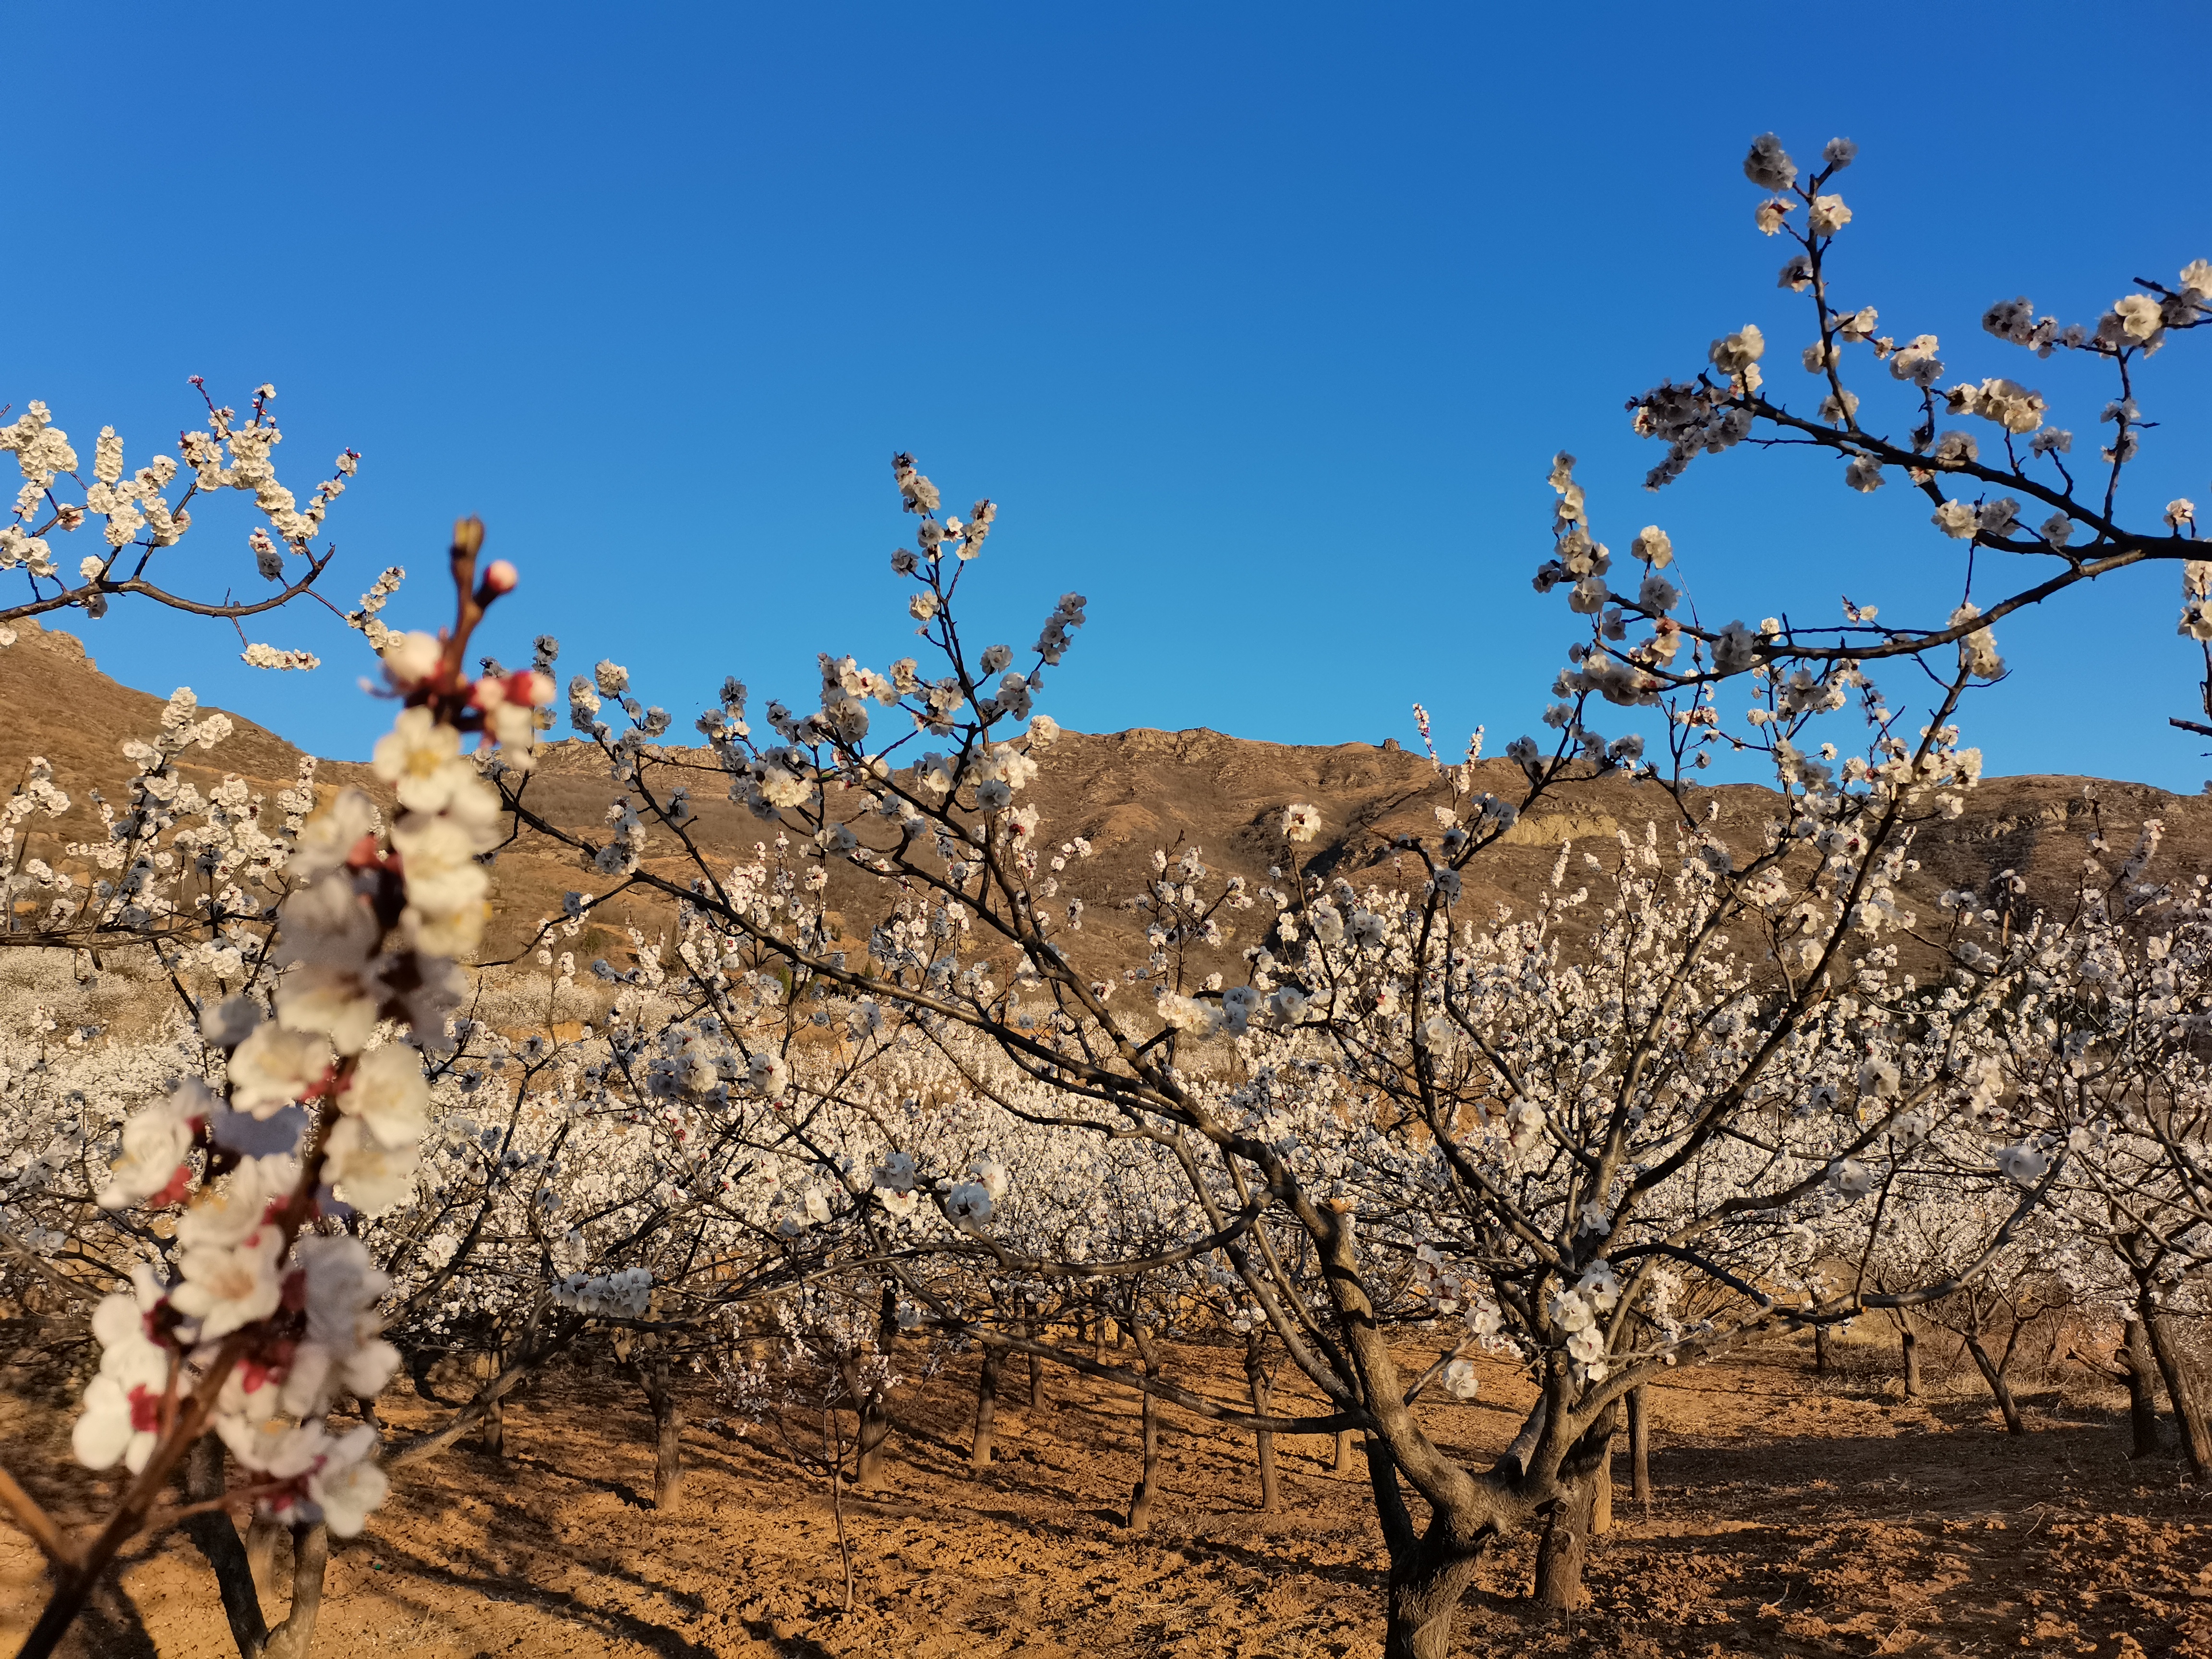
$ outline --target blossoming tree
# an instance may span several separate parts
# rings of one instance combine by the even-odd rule
[[[0,607],[0,625],[70,608],[99,618],[115,598],[131,595],[181,613],[233,620],[274,611],[308,593],[335,556],[335,547],[313,550],[328,507],[358,470],[359,454],[348,449],[304,503],[279,478],[273,453],[283,437],[270,409],[276,389],[262,385],[245,412],[215,403],[194,376],[207,412],[204,428],[179,433],[182,469],[177,458],[157,453],[126,477],[125,444],[112,427],[102,427],[94,442],[91,483],[82,481],[78,453],[43,401],[33,400],[11,423],[0,424],[0,449],[14,453],[22,480],[8,522],[0,525],[0,570],[23,569],[33,597]],[[225,489],[250,495],[266,523],[247,536],[258,574],[278,590],[259,599],[240,600],[192,597],[169,585],[178,556],[169,553],[192,526],[191,500]],[[249,643],[243,659],[256,667],[313,668],[316,659],[305,653]],[[86,551],[72,566],[52,540],[79,531],[100,520],[100,550]]]
[[[2148,515],[2127,497],[2148,357],[2212,314],[2212,268],[2200,261],[2074,326],[2006,301],[1983,321],[2007,345],[2095,356],[2117,379],[2099,471],[2081,477],[2039,394],[1999,376],[1948,386],[1933,336],[1898,342],[1834,295],[1844,141],[1805,179],[1771,135],[1747,157],[1759,230],[1794,241],[1783,283],[1808,295],[1818,408],[1795,412],[1766,386],[1758,329],[1715,340],[1704,370],[1632,400],[1634,430],[1666,446],[1650,485],[1747,441],[1826,448],[1860,492],[1902,473],[1966,568],[1958,607],[1910,626],[1850,602],[1838,625],[1699,621],[1668,533],[1646,526],[1616,564],[1568,455],[1552,467],[1551,553],[1534,579],[1583,620],[1509,799],[1431,754],[1435,829],[1397,845],[1404,879],[1362,884],[1313,866],[1327,804],[1285,803],[1276,872],[1257,890],[1186,846],[1158,848],[1140,890],[1103,893],[1085,880],[1087,842],[1024,800],[1059,732],[1035,707],[1087,612],[1063,594],[1026,653],[963,638],[954,613],[998,509],[951,514],[908,455],[893,470],[915,541],[891,562],[931,661],[822,658],[818,708],[766,708],[759,735],[732,678],[682,750],[612,661],[568,683],[570,720],[606,769],[605,830],[580,831],[544,806],[529,755],[554,649],[520,675],[465,676],[469,635],[512,575],[456,538],[459,615],[442,640],[382,629],[382,582],[359,618],[408,705],[377,755],[398,815],[345,794],[288,831],[278,898],[254,909],[274,993],[194,1008],[210,1062],[129,1121],[109,1202],[183,1206],[173,1263],[100,1304],[102,1367],[77,1428],[82,1455],[134,1472],[112,1521],[89,1543],[70,1539],[11,1482],[0,1492],[55,1560],[58,1589],[33,1650],[48,1651],[94,1575],[161,1510],[161,1482],[212,1424],[271,1511],[343,1533],[382,1493],[372,1430],[325,1425],[341,1390],[373,1395],[397,1364],[375,1308],[395,1281],[407,1316],[450,1332],[475,1319],[532,1363],[593,1321],[653,1344],[760,1334],[730,1312],[765,1299],[821,1431],[833,1488],[883,1418],[893,1328],[927,1328],[982,1349],[973,1457],[982,1462],[1002,1363],[1018,1353],[1107,1377],[1161,1400],[1250,1433],[1358,1431],[1389,1561],[1383,1647],[1392,1659],[1438,1659],[1477,1561],[1504,1534],[1540,1528],[1539,1595],[1571,1608],[1620,1407],[1650,1376],[1759,1334],[1941,1304],[2069,1215],[2137,1272],[2147,1319],[2170,1307],[2203,1255],[2197,950],[2185,926],[2106,903],[2039,917],[1955,893],[1922,914],[1914,834],[1958,812],[1981,767],[1957,721],[1971,690],[2003,673],[1991,625],[2131,563],[2182,563],[2185,633],[2212,641],[2191,504]],[[494,846],[526,836],[568,850],[586,882],[552,931],[641,896],[664,908],[671,945],[620,971],[606,1026],[568,1050],[555,1030],[474,1109],[447,1110],[430,1177],[417,1167],[432,1098],[513,1045],[456,1022]],[[1611,774],[1637,781],[1650,821],[1599,846],[1561,846],[1549,887],[1525,915],[1474,915],[1468,878],[1534,806]],[[1181,1307],[1205,1307],[1301,1376],[1321,1408],[1277,1414],[1271,1384],[1226,1402],[1167,1374],[1149,1339]],[[1449,1449],[1449,1413],[1480,1388],[1480,1352],[1523,1369],[1538,1396],[1507,1451],[1481,1466]],[[1718,744],[1770,759],[1777,783],[1763,823],[1728,830],[1694,779]],[[1137,1368],[1087,1355],[1043,1310],[1108,1307],[1138,1335]],[[766,826],[749,860],[708,852],[694,796],[711,789]],[[1086,903],[1139,914],[1148,955],[1127,964],[1087,947]],[[1862,345],[1902,401],[1893,436],[1850,383]],[[1929,707],[1898,707],[1869,673],[1889,659],[1930,671]],[[340,1234],[328,1218],[404,1204],[404,1224]],[[1116,1199],[1081,1218],[1050,1194],[1081,1182]],[[480,1421],[521,1371],[507,1359],[467,1409]],[[463,732],[499,739],[480,769],[459,758]],[[10,446],[58,465],[43,424]]]
[[[144,1533],[244,1498],[293,1524],[296,1540],[293,1612],[272,1635],[234,1557],[216,1562],[242,1650],[297,1655],[312,1641],[327,1534],[354,1534],[386,1490],[371,1424],[333,1434],[328,1414],[347,1395],[374,1400],[398,1361],[379,1332],[388,1279],[340,1221],[356,1207],[377,1210],[411,1187],[428,1103],[424,1054],[447,1047],[448,1018],[463,995],[456,958],[480,938],[489,877],[478,860],[495,842],[498,800],[461,752],[465,732],[507,743],[514,763],[526,764],[542,690],[535,676],[474,681],[460,667],[476,625],[516,576],[504,562],[477,570],[481,526],[459,526],[452,555],[458,613],[444,640],[386,653],[402,712],[374,757],[399,809],[389,824],[360,791],[345,791],[298,826],[283,865],[287,887],[264,959],[282,972],[269,1002],[245,994],[192,1006],[212,1075],[189,1075],[132,1115],[100,1204],[107,1210],[179,1208],[172,1240],[156,1236],[124,1290],[100,1299],[91,1321],[102,1355],[73,1431],[77,1456],[94,1469],[122,1464],[130,1476],[106,1520],[88,1537],[70,1536],[12,1477],[0,1472],[0,1499],[50,1558],[55,1589],[23,1652],[50,1653],[117,1553]],[[184,1506],[163,1500],[170,1476],[211,1431],[250,1477],[242,1492],[222,1492],[219,1456]]]
[[[1899,965],[1924,931],[1905,894],[1916,824],[1955,814],[1980,765],[1954,724],[1969,688],[2002,673],[1990,624],[2102,573],[2195,550],[2187,503],[2172,504],[2154,532],[2127,529],[2120,485],[2140,440],[2134,380],[2161,340],[2207,315],[2201,264],[2077,329],[1999,306],[1984,320],[2006,342],[2109,359],[2122,386],[2100,485],[2078,488],[2039,398],[1998,377],[1944,390],[1932,337],[1897,343],[1832,297],[1832,243],[1850,216],[1829,186],[1852,152],[1839,141],[1804,184],[1777,142],[1763,137],[1748,157],[1761,229],[1798,242],[1784,282],[1808,294],[1823,406],[1800,416],[1765,391],[1755,329],[1716,342],[1707,372],[1635,399],[1635,429],[1668,446],[1652,484],[1759,431],[1836,451],[1851,488],[1872,490],[1894,466],[1930,500],[1936,531],[1970,550],[2055,562],[2055,573],[1911,628],[1854,605],[1837,628],[1685,622],[1671,538],[1649,526],[1632,540],[1636,591],[1621,590],[1567,456],[1553,467],[1555,553],[1536,578],[1589,621],[1555,688],[1552,742],[1510,744],[1528,785],[1515,801],[1475,793],[1471,769],[1437,767],[1437,834],[1406,842],[1425,879],[1410,893],[1306,878],[1297,860],[1326,816],[1301,804],[1285,813],[1285,871],[1237,984],[1193,968],[1254,897],[1163,853],[1145,893],[1153,950],[1133,1006],[1080,959],[1082,896],[1060,890],[1073,852],[1019,801],[1057,731],[1031,708],[1085,613],[1079,595],[1059,602],[1029,658],[963,641],[952,618],[959,585],[996,520],[991,502],[957,517],[904,456],[895,470],[917,543],[893,560],[939,667],[905,659],[880,672],[825,656],[819,712],[766,711],[772,737],[755,738],[737,683],[698,724],[732,799],[787,827],[828,887],[830,865],[883,882],[884,918],[861,962],[833,946],[823,906],[730,878],[684,835],[698,763],[659,745],[669,719],[638,705],[612,664],[569,686],[577,729],[605,750],[618,792],[605,840],[562,829],[532,806],[526,777],[502,781],[519,823],[572,848],[618,891],[658,892],[708,926],[775,955],[820,994],[899,1008],[951,1054],[957,1032],[985,1037],[1066,1125],[1103,1138],[1139,1133],[1170,1151],[1208,1230],[1196,1243],[1234,1275],[1332,1414],[1273,1420],[1197,1401],[1221,1419],[1277,1429],[1355,1424],[1364,1433],[1392,1567],[1387,1650],[1438,1655],[1475,1559],[1501,1532],[1544,1523],[1546,1599],[1572,1605],[1592,1482],[1625,1395],[1651,1371],[1762,1330],[1939,1301],[2002,1254],[2063,1163],[2004,1118],[1998,1015],[2032,970],[2026,939],[1966,914],[1938,929],[1954,965],[1929,984]],[[1563,849],[1553,896],[1533,917],[1484,928],[1458,910],[1466,872],[1538,799],[1617,768],[1650,787],[1653,825],[1599,856]],[[1448,1455],[1422,1420],[1425,1397],[1473,1385],[1466,1351],[1486,1344],[1519,1355],[1541,1398],[1507,1456],[1478,1471]],[[1828,1282],[1807,1270],[1843,1240],[1876,1241],[1925,1195],[1974,1194],[1980,1238],[1925,1283]],[[1733,846],[1713,828],[1689,777],[1717,742],[1768,753],[1780,787],[1763,836]],[[1863,344],[1905,391],[1911,430],[1884,437],[1844,382],[1847,349]],[[1918,733],[1869,680],[1870,663],[1948,659]],[[1394,1329],[1443,1315],[1461,1334],[1411,1370]],[[1856,702],[1869,730],[1862,756],[1815,744],[1814,722]],[[1640,734],[1595,729],[1607,704],[1663,721],[1663,764]],[[1995,423],[2002,460],[1967,432],[1936,432],[1938,409]],[[653,836],[690,862],[682,879],[646,865]],[[1747,719],[1724,720],[1718,697],[1732,684],[1754,691]],[[2017,529],[2021,495],[2053,509],[2033,536]],[[1417,1532],[1400,1493],[1410,1483],[1431,1518]]]

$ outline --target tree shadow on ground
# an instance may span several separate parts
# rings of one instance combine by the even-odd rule
[[[549,1590],[507,1573],[471,1571],[386,1545],[380,1546],[380,1559],[423,1580],[497,1599],[532,1604],[562,1620],[592,1626],[603,1632],[632,1640],[667,1659],[720,1659],[716,1649],[638,1614],[591,1603],[571,1593]],[[707,1611],[702,1597],[655,1583],[640,1575],[601,1566],[590,1569],[595,1574],[684,1607],[696,1618]]]

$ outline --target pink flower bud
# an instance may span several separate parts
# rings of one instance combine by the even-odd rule
[[[523,706],[534,706],[550,702],[555,694],[555,685],[550,677],[529,670],[520,670],[509,675],[501,688],[505,702]]]

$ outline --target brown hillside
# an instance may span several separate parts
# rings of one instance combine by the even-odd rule
[[[124,787],[135,770],[122,751],[132,741],[149,741],[159,733],[166,699],[123,686],[100,671],[76,635],[27,621],[16,623],[17,643],[0,652],[0,696],[16,714],[0,727],[0,774],[10,789],[20,786],[34,756],[51,763],[55,785],[70,797],[70,809],[58,820],[36,816],[27,822],[25,851],[82,878],[93,873],[88,862],[64,855],[64,843],[99,838],[105,833],[93,795],[96,790],[119,811],[125,803]],[[233,732],[211,750],[191,749],[178,764],[187,780],[203,791],[235,774],[266,796],[293,785],[302,757],[301,750],[254,722],[232,714]],[[325,790],[374,781],[366,766],[322,761],[317,765],[317,784]]]
[[[1109,971],[1140,957],[1143,919],[1109,903],[1144,886],[1152,849],[1194,842],[1212,866],[1262,881],[1284,854],[1277,825],[1287,803],[1310,801],[1323,813],[1323,833],[1304,853],[1308,869],[1395,887],[1418,878],[1419,860],[1392,849],[1395,836],[1437,833],[1433,808],[1449,798],[1427,759],[1395,745],[1290,746],[1238,739],[1206,730],[1170,732],[1138,729],[1109,735],[1064,734],[1024,798],[1042,811],[1040,838],[1049,848],[1082,836],[1096,850],[1067,887],[1089,904],[1077,962],[1093,973]],[[2033,903],[2068,903],[2094,812],[2123,855],[2148,817],[2161,818],[2166,831],[2155,870],[2169,881],[2212,871],[2212,801],[2135,785],[2061,776],[1990,779],[1970,794],[1961,818],[1919,829],[1912,890],[1929,900],[1945,887],[1981,887],[2008,869],[2026,876]],[[1523,910],[1547,884],[1562,842],[1604,856],[1624,830],[1640,839],[1653,821],[1668,837],[1674,805],[1661,791],[1615,776],[1575,781],[1547,799],[1471,871],[1468,891],[1485,915],[1494,903]],[[552,820],[588,832],[603,819],[611,789],[597,754],[571,741],[550,746],[532,793]],[[605,883],[540,845],[503,859],[501,881],[514,910],[550,911],[568,887],[599,891]],[[1718,806],[1718,832],[1737,848],[1756,845],[1774,804],[1767,789],[1731,784],[1696,793]],[[732,855],[762,838],[764,827],[745,812],[710,798],[701,805],[697,840],[713,851]],[[840,867],[830,891],[850,936],[859,940],[890,906],[881,885]],[[1483,762],[1478,783],[1507,799],[1519,799],[1521,775],[1510,762]],[[1248,919],[1244,934],[1198,968],[1235,975],[1242,951],[1257,938]],[[648,851],[647,867],[674,877],[684,866],[657,842]]]
[[[1175,732],[1139,729],[1104,735],[1066,734],[1024,797],[1040,808],[1048,846],[1083,836],[1097,851],[1067,885],[1090,904],[1079,960],[1096,973],[1120,967],[1140,952],[1141,920],[1109,902],[1143,886],[1152,848],[1194,842],[1212,866],[1263,881],[1283,852],[1275,828],[1285,804],[1304,799],[1320,807],[1324,831],[1307,851],[1309,868],[1389,885],[1413,880],[1419,861],[1392,851],[1394,836],[1436,833],[1432,808],[1447,798],[1427,760],[1395,745],[1293,746],[1243,740],[1202,729]],[[2063,903],[2081,864],[2094,801],[2108,835],[2123,853],[2146,817],[2161,817],[2167,830],[2156,871],[2168,880],[2212,872],[2212,801],[2131,784],[2062,776],[1994,778],[1972,793],[1959,821],[1923,827],[1916,847],[1921,889],[1984,884],[2003,869],[2022,872],[2037,902]],[[0,767],[18,778],[31,755],[45,755],[76,804],[64,827],[73,836],[95,827],[87,785],[113,792],[131,771],[121,747],[156,730],[163,700],[122,686],[100,672],[72,635],[27,624],[16,646],[0,653],[0,689],[20,717],[0,733]],[[1575,781],[1544,803],[1474,869],[1469,893],[1485,909],[1496,902],[1522,908],[1546,884],[1561,842],[1601,854],[1621,830],[1640,837],[1653,819],[1666,831],[1672,804],[1656,790],[1614,777]],[[499,856],[489,957],[512,956],[567,890],[604,891],[608,883],[559,849],[533,837]],[[614,791],[596,754],[574,741],[549,744],[529,797],[554,822],[595,834]],[[291,783],[301,751],[264,727],[234,716],[235,732],[212,752],[194,751],[185,770],[203,787],[234,772],[268,793]],[[702,775],[697,839],[715,856],[734,860],[763,837],[766,826],[721,799],[712,778]],[[1751,844],[1771,810],[1769,791],[1734,784],[1698,793],[1718,804],[1718,829],[1733,845]],[[878,885],[841,869],[830,893],[852,938],[862,939],[888,905]],[[321,762],[319,785],[358,784],[384,793],[364,765]],[[1510,763],[1492,760],[1481,765],[1481,787],[1517,799],[1518,774]],[[665,907],[643,900],[614,906],[613,919],[658,929]],[[648,866],[672,876],[684,868],[663,836],[649,845]],[[1232,939],[1215,965],[1231,974],[1249,936]]]

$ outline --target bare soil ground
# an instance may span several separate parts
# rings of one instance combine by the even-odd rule
[[[619,1656],[1043,1659],[1062,1655],[1290,1659],[1379,1651],[1382,1555],[1362,1477],[1333,1474],[1323,1438],[1285,1437],[1282,1512],[1260,1515],[1249,1439],[1167,1412],[1164,1513],[1144,1537],[1119,1524],[1137,1472],[1134,1404],[1126,1393],[1054,1375],[1048,1405],[1032,1410],[1018,1370],[999,1410],[1000,1462],[981,1474],[967,1467],[972,1362],[900,1390],[890,1486],[843,1502],[860,1589],[847,1613],[830,1497],[766,1430],[735,1435],[703,1387],[690,1404],[689,1484],[679,1513],[653,1511],[649,1422],[636,1388],[617,1373],[547,1377],[507,1412],[504,1462],[465,1447],[403,1471],[366,1535],[334,1549],[317,1651],[325,1655]],[[1966,1375],[1908,1404],[1867,1346],[1844,1349],[1855,1374],[1816,1380],[1800,1346],[1779,1344],[1731,1363],[1685,1370],[1656,1385],[1650,1513],[1630,1502],[1622,1458],[1613,1531],[1594,1548],[1587,1609],[1565,1622],[1526,1606],[1534,1539],[1498,1549],[1461,1615],[1463,1651],[1644,1656],[1909,1654],[2212,1655],[2212,1510],[2164,1458],[2130,1463],[2118,1397],[2077,1371],[2031,1397],[2032,1435],[2010,1438]],[[226,1659],[232,1652],[204,1562],[180,1536],[145,1547],[100,1599],[69,1650],[109,1659]],[[26,1387],[0,1398],[0,1443],[17,1471],[51,1467],[68,1420],[49,1397]],[[1527,1392],[1501,1368],[1475,1403],[1431,1407],[1440,1432],[1470,1452],[1503,1445]],[[21,1637],[41,1599],[35,1554],[0,1525],[0,1643]],[[1237,1354],[1192,1347],[1176,1361],[1224,1400],[1242,1391]],[[439,1409],[397,1387],[380,1407],[399,1431],[437,1421]],[[102,1486],[72,1474],[43,1491],[80,1513]]]

